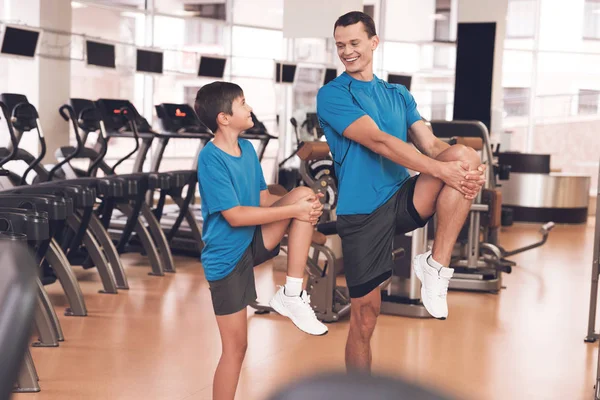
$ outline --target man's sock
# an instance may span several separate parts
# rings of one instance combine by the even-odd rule
[[[284,287],[284,294],[289,297],[298,296],[301,294],[302,290],[303,282],[303,278],[296,278],[288,276],[286,278],[286,283]]]
[[[433,259],[432,255],[429,255],[427,259],[427,264],[438,271],[439,272],[444,266]]]

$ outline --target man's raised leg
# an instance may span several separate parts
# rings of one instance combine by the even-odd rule
[[[378,287],[363,297],[351,299],[351,312],[349,332],[346,345],[345,354],[346,366],[348,371],[354,370],[358,370],[371,373],[372,355],[370,341],[375,328],[381,305],[381,295],[379,287]]]
[[[460,192],[451,187],[446,185],[439,179],[426,175],[421,175],[417,181],[414,193],[413,201],[416,211],[425,219],[436,213],[437,217],[437,224],[432,252],[419,255],[415,258],[415,272],[423,284],[422,299],[428,311],[436,318],[445,319],[448,314],[446,297],[449,281],[454,271],[448,268],[453,248],[470,210],[472,200],[468,199]],[[469,164],[469,170],[475,170],[480,166],[481,162],[479,155],[472,149],[461,145],[454,145],[439,155],[436,160],[443,161],[463,161]]]
[[[447,186],[440,180],[428,175],[421,175],[416,183],[413,201],[417,212],[426,219],[435,213],[437,217],[436,233],[432,253],[434,260],[445,266],[449,264],[453,247],[468,215],[472,202],[461,193],[451,187]],[[479,155],[472,149],[462,145],[454,145],[439,155],[436,160],[443,161],[463,161],[468,162],[471,170],[476,170],[481,163]]]

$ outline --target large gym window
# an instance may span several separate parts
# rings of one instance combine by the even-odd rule
[[[586,0],[584,8],[584,19],[583,38],[585,39],[600,40],[600,0]]]
[[[519,39],[528,39],[534,37],[536,24],[535,17],[536,0],[509,0],[506,21],[506,38]]]
[[[514,87],[504,87],[504,111],[507,117],[513,117],[528,116],[530,88]]]
[[[598,114],[599,110],[600,96],[600,91],[596,90],[592,90],[580,89],[578,99],[578,115],[593,115]]]

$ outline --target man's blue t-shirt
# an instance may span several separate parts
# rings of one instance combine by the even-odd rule
[[[251,242],[256,226],[232,227],[223,216],[221,212],[239,206],[260,207],[260,191],[267,189],[261,166],[253,146],[248,140],[240,139],[238,141],[241,151],[241,157],[233,156],[221,150],[211,142],[206,145],[199,155],[198,164],[198,178],[203,220],[202,236],[204,245],[201,258],[207,281],[215,281],[226,277],[234,268]]]
[[[421,119],[413,97],[403,85],[390,84],[376,77],[371,81],[356,80],[345,72],[319,90],[317,98],[317,113],[335,162],[335,169],[339,186],[339,198],[336,213],[340,215],[369,214],[387,201],[409,177],[408,171],[403,167],[375,153],[362,145],[343,136],[345,129],[362,116],[369,115],[382,131],[406,141],[408,128],[415,122]]]

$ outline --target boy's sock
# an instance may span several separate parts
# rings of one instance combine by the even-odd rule
[[[286,278],[286,283],[284,288],[284,292],[286,296],[292,297],[294,296],[298,296],[302,293],[303,278],[296,278],[288,276]]]

